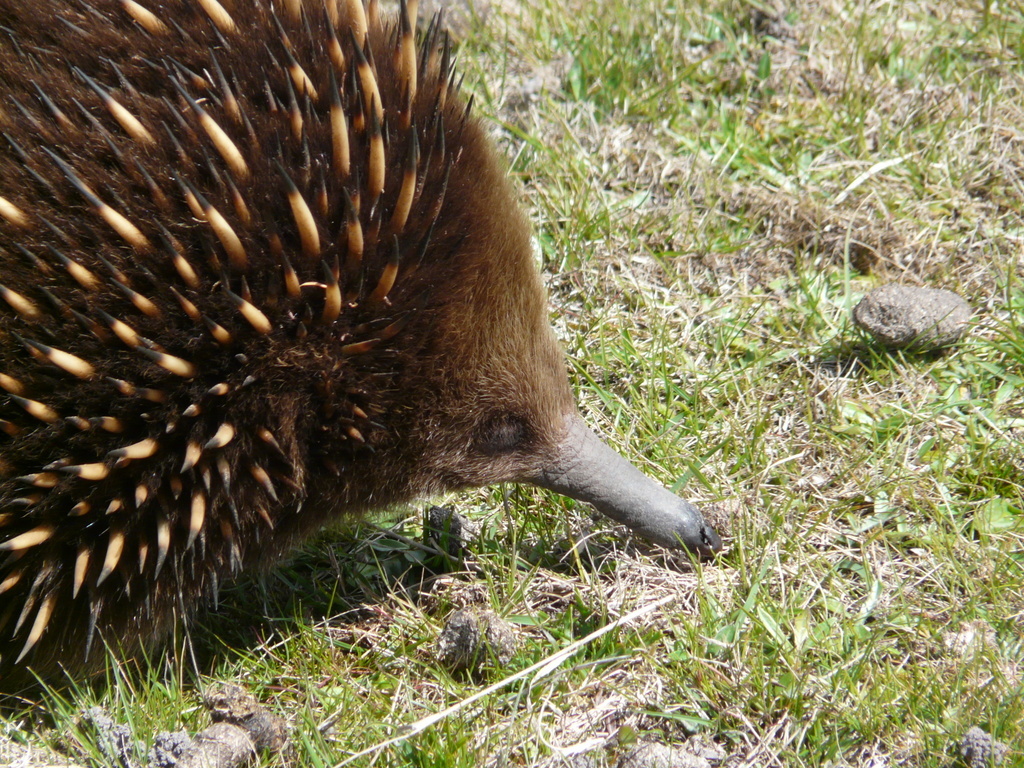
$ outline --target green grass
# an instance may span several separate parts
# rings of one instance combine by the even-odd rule
[[[609,766],[632,744],[651,738],[679,745],[695,734],[718,744],[737,766],[949,766],[962,734],[976,724],[1021,752],[1024,735],[1024,186],[1024,13],[1017,5],[812,1],[778,14],[754,0],[612,0],[601,4],[537,2],[497,8],[461,47],[460,60],[481,111],[495,121],[534,219],[543,266],[582,412],[643,469],[683,495],[701,500],[728,537],[727,553],[702,566],[638,546],[577,503],[527,488],[498,489],[446,500],[481,525],[468,570],[434,581],[425,599],[414,595],[435,556],[372,529],[328,535],[261,582],[233,588],[195,634],[196,658],[182,652],[144,673],[128,670],[106,689],[47,699],[45,709],[12,714],[31,742],[55,744],[88,765],[104,765],[81,711],[97,702],[148,745],[157,730],[204,727],[199,690],[217,680],[239,681],[290,722],[294,754],[265,762],[328,767],[550,655],[635,608],[672,593],[676,601],[593,641],[544,677],[520,679],[412,737],[353,764],[408,766],[557,765],[576,749]],[[977,310],[970,336],[944,355],[891,354],[874,347],[851,325],[850,310],[867,290],[893,280],[956,290]],[[509,666],[479,678],[448,675],[430,653],[447,613],[468,602],[493,609],[517,626],[521,644]],[[407,537],[419,537],[418,511],[394,526]]]

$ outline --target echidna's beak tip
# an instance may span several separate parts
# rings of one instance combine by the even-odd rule
[[[527,480],[534,484],[592,504],[602,513],[634,530],[637,534],[654,543],[674,549],[686,549],[703,558],[709,558],[722,549],[721,537],[705,520],[698,508],[675,495],[641,472],[602,441],[577,415],[573,414],[568,420],[566,432],[556,454],[546,467]]]

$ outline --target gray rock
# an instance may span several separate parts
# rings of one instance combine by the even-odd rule
[[[183,731],[175,732],[160,732],[155,737],[153,746],[150,751],[149,756],[150,768],[174,768],[177,764],[179,759],[192,744],[191,738],[187,732]]]
[[[1009,750],[1008,746],[994,739],[987,732],[976,726],[968,730],[961,741],[960,750],[964,765],[968,768],[990,768],[1004,764]]]
[[[468,521],[449,507],[430,506],[427,510],[424,523],[424,539],[426,544],[448,554],[455,564],[461,563],[465,555],[465,545],[467,538]]]
[[[216,723],[227,723],[239,727],[257,750],[270,750],[279,752],[286,747],[288,740],[288,729],[285,721],[262,706],[254,696],[241,686],[229,683],[225,683],[210,688],[204,694],[204,702],[210,711],[211,719]],[[221,731],[232,739],[230,732]]]
[[[904,348],[916,351],[925,351],[950,345],[961,339],[971,315],[971,309],[965,300],[950,291],[893,284],[874,289],[853,310],[853,321],[885,347],[892,349]]]
[[[514,628],[491,611],[469,608],[454,612],[448,619],[437,641],[437,657],[441,664],[453,671],[467,670],[476,673],[486,666],[505,665],[511,659],[517,644],[517,637]]]
[[[616,768],[709,768],[719,763],[724,755],[724,752],[713,750],[709,752],[704,744],[694,744],[692,750],[689,742],[682,746],[673,746],[657,742],[647,742],[638,745],[630,750],[621,757]]]
[[[101,707],[95,706],[85,711],[84,717],[95,728],[97,737],[96,742],[98,748],[110,765],[126,768],[134,768],[139,751],[129,726],[115,722]]]

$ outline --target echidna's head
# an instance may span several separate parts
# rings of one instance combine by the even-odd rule
[[[450,167],[443,208],[420,267],[409,275],[400,275],[392,296],[393,308],[407,307],[413,317],[376,358],[373,353],[350,357],[348,368],[339,372],[338,389],[353,377],[371,382],[374,388],[372,425],[363,429],[366,445],[354,445],[342,435],[334,461],[362,467],[353,474],[382,481],[379,487],[366,487],[366,506],[465,487],[536,478],[557,451],[576,413],[562,354],[550,327],[546,299],[532,255],[529,226],[481,125],[471,119],[462,129],[457,157]],[[328,480],[326,487],[346,494],[349,488]]]
[[[547,302],[532,254],[529,227],[517,204],[504,172],[479,124],[470,122],[462,135],[462,148],[450,172],[445,211],[449,236],[435,232],[434,271],[421,322],[405,330],[408,351],[393,389],[396,399],[388,409],[390,427],[376,436],[387,448],[373,455],[371,462],[382,462],[386,453],[405,462],[392,476],[408,478],[410,494],[508,482],[529,482],[584,500],[653,541],[707,555],[720,547],[720,540],[695,508],[647,478],[602,442],[579,418],[567,378],[565,360],[549,324]]]
[[[459,235],[444,281],[438,284],[422,330],[426,336],[401,386],[415,380],[416,403],[407,414],[410,431],[404,444],[416,446],[417,470],[427,473],[421,486],[443,488],[486,485],[498,482],[523,480],[536,474],[559,443],[575,408],[567,379],[564,359],[551,330],[545,296],[532,256],[529,229],[510,190],[500,163],[496,161],[476,124],[467,129],[465,149],[453,172],[448,194],[450,207]]]

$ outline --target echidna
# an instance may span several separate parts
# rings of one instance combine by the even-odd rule
[[[528,481],[592,503],[653,541],[709,553],[721,544],[696,509],[646,478],[602,443],[576,415],[561,354],[546,319],[545,297],[532,261],[529,229],[484,130],[458,95],[447,39],[435,22],[415,44],[415,0],[404,0],[395,18],[383,18],[374,0],[0,0],[0,690],[32,675],[84,674],[98,665],[103,644],[131,653],[150,644],[195,603],[248,565],[271,562],[333,517],[404,503],[420,495],[505,481]]]

